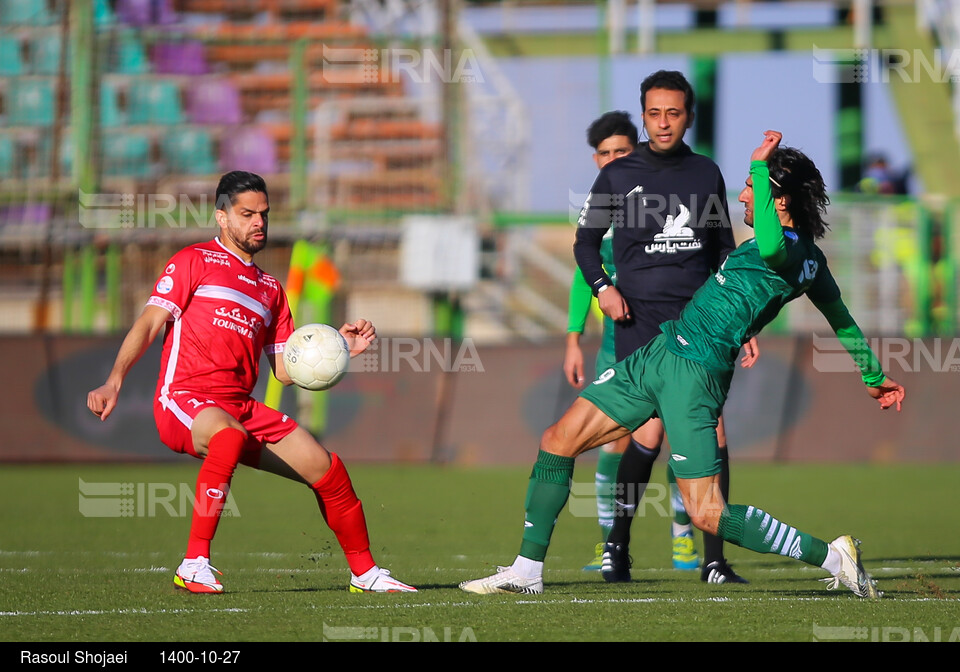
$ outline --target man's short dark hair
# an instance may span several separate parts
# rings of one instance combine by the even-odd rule
[[[655,88],[678,91],[684,93],[686,112],[690,115],[694,112],[695,96],[692,86],[683,74],[678,71],[659,70],[646,77],[642,82],[640,88],[640,97],[641,111],[645,113],[645,99],[648,91]]]
[[[638,129],[631,119],[631,115],[624,111],[612,111],[604,114],[590,124],[587,130],[587,142],[595,151],[603,141],[610,137],[619,135],[626,136],[633,147],[637,146],[639,134]]]
[[[266,183],[262,177],[254,173],[243,171],[234,171],[224,174],[220,179],[216,191],[216,209],[226,210],[226,204],[228,200],[231,206],[235,205],[238,195],[247,192],[257,192],[267,195]]]

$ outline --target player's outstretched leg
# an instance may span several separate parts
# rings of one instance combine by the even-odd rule
[[[570,484],[574,469],[574,458],[553,454],[540,449],[529,480],[525,506],[526,511],[523,536],[520,551],[513,564],[508,567],[499,567],[495,574],[478,579],[462,582],[459,587],[466,592],[481,594],[504,593],[538,594],[543,592],[543,564],[557,519],[569,496]]]
[[[823,568],[833,576],[827,580],[831,589],[842,583],[859,597],[875,599],[882,595],[875,582],[862,565],[858,541],[847,535],[839,537],[829,544],[822,540],[781,522],[764,511],[755,507],[740,505],[727,505],[720,514],[716,532],[723,540],[760,553],[774,553],[799,560],[805,563]],[[704,521],[693,515],[694,524],[698,524]],[[692,509],[688,498],[688,510]]]

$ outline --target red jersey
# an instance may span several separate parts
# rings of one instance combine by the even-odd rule
[[[160,401],[164,406],[171,393],[187,391],[216,397],[237,399],[250,397],[257,380],[261,352],[280,353],[294,326],[285,293],[279,282],[252,262],[248,263],[226,248],[218,239],[186,247],[171,258],[147,303],[164,308],[171,313],[164,335],[158,394]]]

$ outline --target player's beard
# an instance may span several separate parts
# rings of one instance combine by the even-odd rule
[[[234,242],[239,249],[250,255],[254,255],[266,247],[267,239],[266,231],[262,231],[264,237],[260,240],[245,239],[241,240],[234,238]]]

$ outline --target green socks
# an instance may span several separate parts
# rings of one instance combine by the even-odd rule
[[[540,450],[529,481],[525,505],[526,512],[523,539],[519,553],[522,557],[541,562],[544,560],[558,516],[565,505],[570,493],[570,484],[574,470],[574,458],[559,456]]]
[[[823,540],[813,537],[779,521],[762,510],[751,506],[737,505],[729,505],[721,514],[718,527],[718,534],[723,540],[759,553],[775,553],[793,558],[820,568],[827,557],[828,545]]]
[[[601,449],[599,455],[596,469],[595,482],[597,502],[598,520],[602,534],[601,541],[605,542],[613,526],[616,482],[618,470],[622,455],[621,453],[612,453]]]

